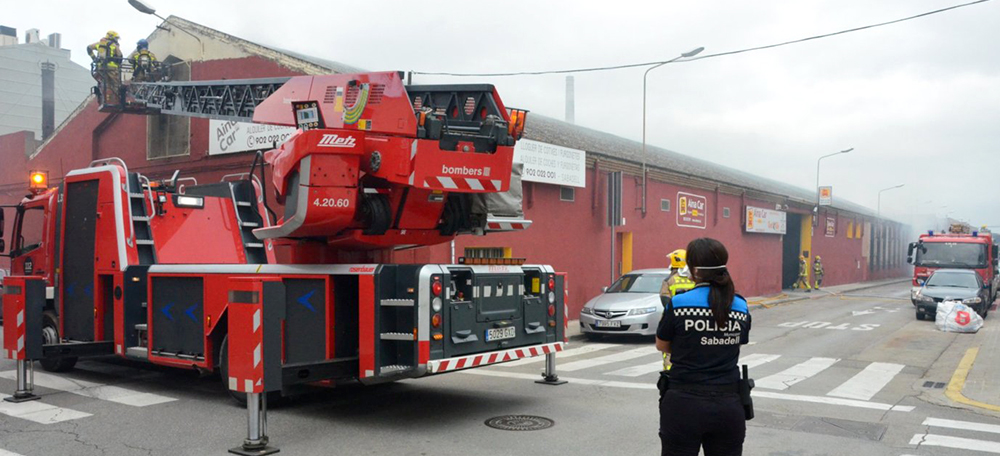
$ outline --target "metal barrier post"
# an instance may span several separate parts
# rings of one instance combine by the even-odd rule
[[[41,279],[21,276],[4,277],[3,314],[5,323],[4,340],[4,351],[8,358],[16,361],[16,390],[13,396],[4,398],[5,401],[16,403],[40,399],[33,392],[33,361],[42,358],[42,314],[45,303],[45,283]]]
[[[534,383],[540,384],[553,385],[561,385],[568,382],[564,380],[560,380],[556,372],[556,351],[545,355],[546,358],[545,363],[545,370],[542,374],[543,380],[539,380]]]
[[[284,315],[284,287],[279,279],[255,277],[233,279],[230,283],[229,301],[228,363],[228,383],[231,390],[247,394],[247,436],[239,447],[229,449],[230,453],[247,456],[260,456],[278,453],[279,449],[268,446],[266,410],[266,398],[268,391],[281,391],[280,322]]]

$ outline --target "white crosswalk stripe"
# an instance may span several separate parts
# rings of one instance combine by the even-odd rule
[[[778,373],[768,376],[756,381],[756,387],[760,388],[778,390],[786,390],[791,386],[814,376],[831,366],[839,360],[832,358],[828,358],[814,357]]]
[[[781,355],[755,354],[750,354],[738,360],[740,365],[746,365],[751,369],[767,363],[778,359]]]
[[[831,396],[863,400],[869,400],[883,388],[905,367],[904,365],[887,363],[871,363],[863,370],[846,382],[842,384],[827,394]]]
[[[605,375],[609,375],[631,377],[638,377],[647,374],[659,372],[663,370],[663,360],[661,359],[651,363],[628,367],[606,373]]]
[[[92,398],[114,402],[130,406],[141,407],[174,401],[177,399],[150,393],[144,393],[121,387],[101,384],[82,380],[78,380],[42,372],[35,372],[35,386],[57,390]],[[16,379],[16,371],[0,371],[0,378]]]
[[[928,446],[968,450],[989,453],[1000,454],[1000,442],[962,437],[928,433],[924,434],[915,434],[909,444],[924,447]],[[956,429],[967,432],[980,432],[994,434],[1000,434],[1000,425],[928,417],[923,421],[922,425],[934,428]]]
[[[48,404],[39,400],[17,403],[12,403],[1,400],[11,396],[4,394],[0,394],[0,414],[31,421],[42,424],[52,424],[91,416],[91,414]]]
[[[11,452],[6,450],[0,449],[0,456],[23,456],[20,454]]]
[[[651,346],[644,346],[642,347],[589,359],[575,361],[557,367],[557,372],[568,372],[591,368],[607,364],[626,361],[642,357],[648,357],[659,353]]]
[[[581,355],[618,346],[614,344],[596,344],[589,344],[576,348],[567,349],[556,353],[557,361],[567,358]],[[527,358],[502,364],[503,367],[516,367],[541,362],[545,360],[545,356],[535,356],[537,357]]]
[[[910,442],[911,445],[944,447],[949,448],[968,450],[998,454],[1000,454],[1000,442],[989,441],[934,434],[915,434]]]

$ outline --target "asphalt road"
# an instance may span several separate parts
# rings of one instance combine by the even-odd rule
[[[766,309],[753,309],[752,343],[741,354],[759,385],[754,392],[757,418],[749,423],[745,455],[955,455],[1000,454],[1000,417],[955,407],[943,400],[942,390],[924,383],[947,383],[958,361],[950,355],[971,336],[937,332],[932,322],[916,321],[905,283],[841,296],[801,301]],[[269,434],[273,444],[289,455],[633,455],[658,454],[656,390],[658,356],[650,339],[613,339],[596,342],[573,342],[559,358],[560,376],[570,382],[559,387],[534,384],[543,364],[539,359],[374,387],[349,386],[298,397],[269,412]],[[37,391],[44,397],[29,409],[0,405],[0,455],[220,455],[241,442],[246,430],[246,413],[225,394],[216,378],[200,378],[191,373],[112,361],[81,362],[73,373],[52,376],[36,371]],[[537,415],[554,420],[554,427],[536,431],[501,431],[483,425],[488,418],[509,414]],[[12,361],[0,359],[0,392],[11,394],[15,388]]]

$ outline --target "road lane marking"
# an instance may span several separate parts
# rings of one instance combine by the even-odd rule
[[[556,353],[557,360],[589,353],[617,346],[616,344],[589,344],[576,348],[566,350]],[[515,367],[540,362],[545,360],[546,356],[538,356],[536,357],[532,357],[501,364],[500,366],[507,367]]]
[[[0,449],[0,456],[23,456],[23,455],[16,453],[11,452],[6,450]]]
[[[607,373],[604,375],[609,375],[631,377],[638,377],[643,375],[663,371],[663,361],[662,359],[655,362],[651,363],[628,367]]]
[[[110,401],[130,406],[141,407],[174,401],[177,399],[150,393],[144,393],[116,386],[104,385],[88,381],[71,379],[42,372],[35,372],[35,385],[50,389],[67,392],[91,398]],[[0,378],[16,379],[16,371],[0,371]]]
[[[739,362],[740,365],[746,365],[750,368],[754,368],[777,359],[782,355],[773,355],[754,353],[756,354],[750,354],[740,359]]]
[[[606,355],[594,358],[571,362],[557,367],[557,371],[570,372],[600,366],[606,364],[624,361],[652,355],[659,354],[652,345]]]
[[[1000,434],[1000,425],[993,425],[981,423],[933,418],[928,417],[922,424],[926,426],[939,427],[963,430]]]
[[[914,406],[906,406],[828,397],[796,395],[772,392],[761,392],[754,390],[752,397],[757,398],[772,399],[814,403],[887,411],[910,412],[914,410]],[[652,381],[645,383],[575,378],[559,376],[559,378],[573,384],[645,390],[656,390],[656,384]],[[475,369],[458,371],[459,373],[491,377],[497,377],[530,380],[538,380],[538,374],[529,374],[509,372],[481,368]]]
[[[1000,442],[996,442],[956,437],[932,434],[915,434],[910,442],[910,445],[927,446],[934,446],[977,451],[1000,454]]]
[[[31,421],[42,424],[51,424],[91,416],[91,414],[52,405],[36,400],[32,401],[17,403],[12,403],[4,401],[0,401],[0,414],[2,414]],[[0,400],[4,399],[11,396],[4,394],[0,394]]]
[[[967,398],[963,393],[964,386],[968,376],[972,369],[979,351],[979,347],[974,347],[968,349],[960,362],[947,386],[945,394],[951,400],[968,405],[993,411],[1000,411],[1000,405],[989,404],[984,402],[977,401]]]
[[[915,408],[912,406],[906,406],[847,399],[816,396],[797,395],[763,391],[754,391],[751,397],[758,398],[764,398],[795,401],[852,407],[888,411],[911,412]]]
[[[869,400],[883,388],[905,367],[904,365],[888,363],[871,363],[863,370],[850,379],[827,394],[827,395],[852,399]]]
[[[815,357],[791,367],[783,371],[756,381],[756,386],[761,388],[779,390],[786,390],[791,386],[807,379],[821,372],[836,363],[840,359]]]

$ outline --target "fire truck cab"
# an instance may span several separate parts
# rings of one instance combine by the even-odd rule
[[[912,282],[911,301],[916,305],[916,292],[926,281],[935,270],[945,268],[973,269],[979,274],[985,286],[989,288],[990,303],[996,299],[1000,285],[1000,271],[997,266],[1000,261],[1000,251],[992,233],[958,229],[953,227],[947,232],[938,232],[930,231],[920,235],[918,241],[909,244],[907,262],[914,265],[914,274]]]

